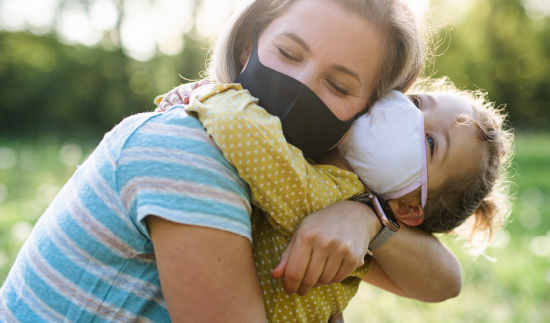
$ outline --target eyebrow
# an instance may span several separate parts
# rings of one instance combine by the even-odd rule
[[[357,73],[342,65],[332,65],[332,68],[337,71],[347,74],[355,78],[361,85],[362,83],[362,82],[358,74]]]
[[[298,44],[303,47],[303,49],[309,53],[311,52],[311,50],[307,43],[301,38],[298,36],[294,34],[290,33],[282,33],[281,36],[285,36],[289,38]]]

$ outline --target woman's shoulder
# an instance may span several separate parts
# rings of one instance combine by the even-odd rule
[[[143,146],[152,147],[162,147],[174,150],[188,149],[189,146],[194,146],[196,152],[213,158],[217,158],[221,156],[219,149],[208,135],[200,122],[197,118],[190,116],[186,113],[183,106],[176,106],[165,112],[159,113],[142,113],[130,116],[123,120],[104,136],[102,143],[108,146],[111,154],[115,160],[120,158],[123,151],[131,147]]]

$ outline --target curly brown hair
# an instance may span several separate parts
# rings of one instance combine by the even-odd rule
[[[485,150],[481,159],[480,166],[470,170],[467,175],[449,179],[437,188],[437,192],[428,193],[428,198],[424,212],[424,220],[420,226],[425,231],[431,233],[456,233],[467,236],[474,247],[481,249],[487,245],[497,231],[505,222],[511,211],[511,207],[509,191],[508,170],[513,153],[513,144],[514,136],[513,131],[506,123],[506,114],[503,107],[498,107],[487,99],[487,93],[480,90],[475,91],[458,89],[447,77],[434,79],[426,78],[418,80],[408,92],[412,93],[427,92],[441,92],[454,93],[471,102],[474,113],[474,118],[467,116],[457,116],[455,123],[474,125],[476,132],[476,137],[484,143]]]

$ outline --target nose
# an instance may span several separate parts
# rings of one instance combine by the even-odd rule
[[[310,64],[307,65],[309,66],[306,66],[299,71],[295,77],[297,80],[304,84],[309,88],[315,93],[318,95],[321,94],[317,91],[319,87],[318,84],[320,83],[319,81],[319,72],[315,67],[314,65]]]

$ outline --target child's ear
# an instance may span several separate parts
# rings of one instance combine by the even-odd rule
[[[405,203],[401,201],[398,201],[398,205],[397,210],[393,210],[397,219],[401,222],[409,226],[416,226],[420,225],[423,221],[424,217],[424,213],[422,207],[418,205],[410,205]]]

